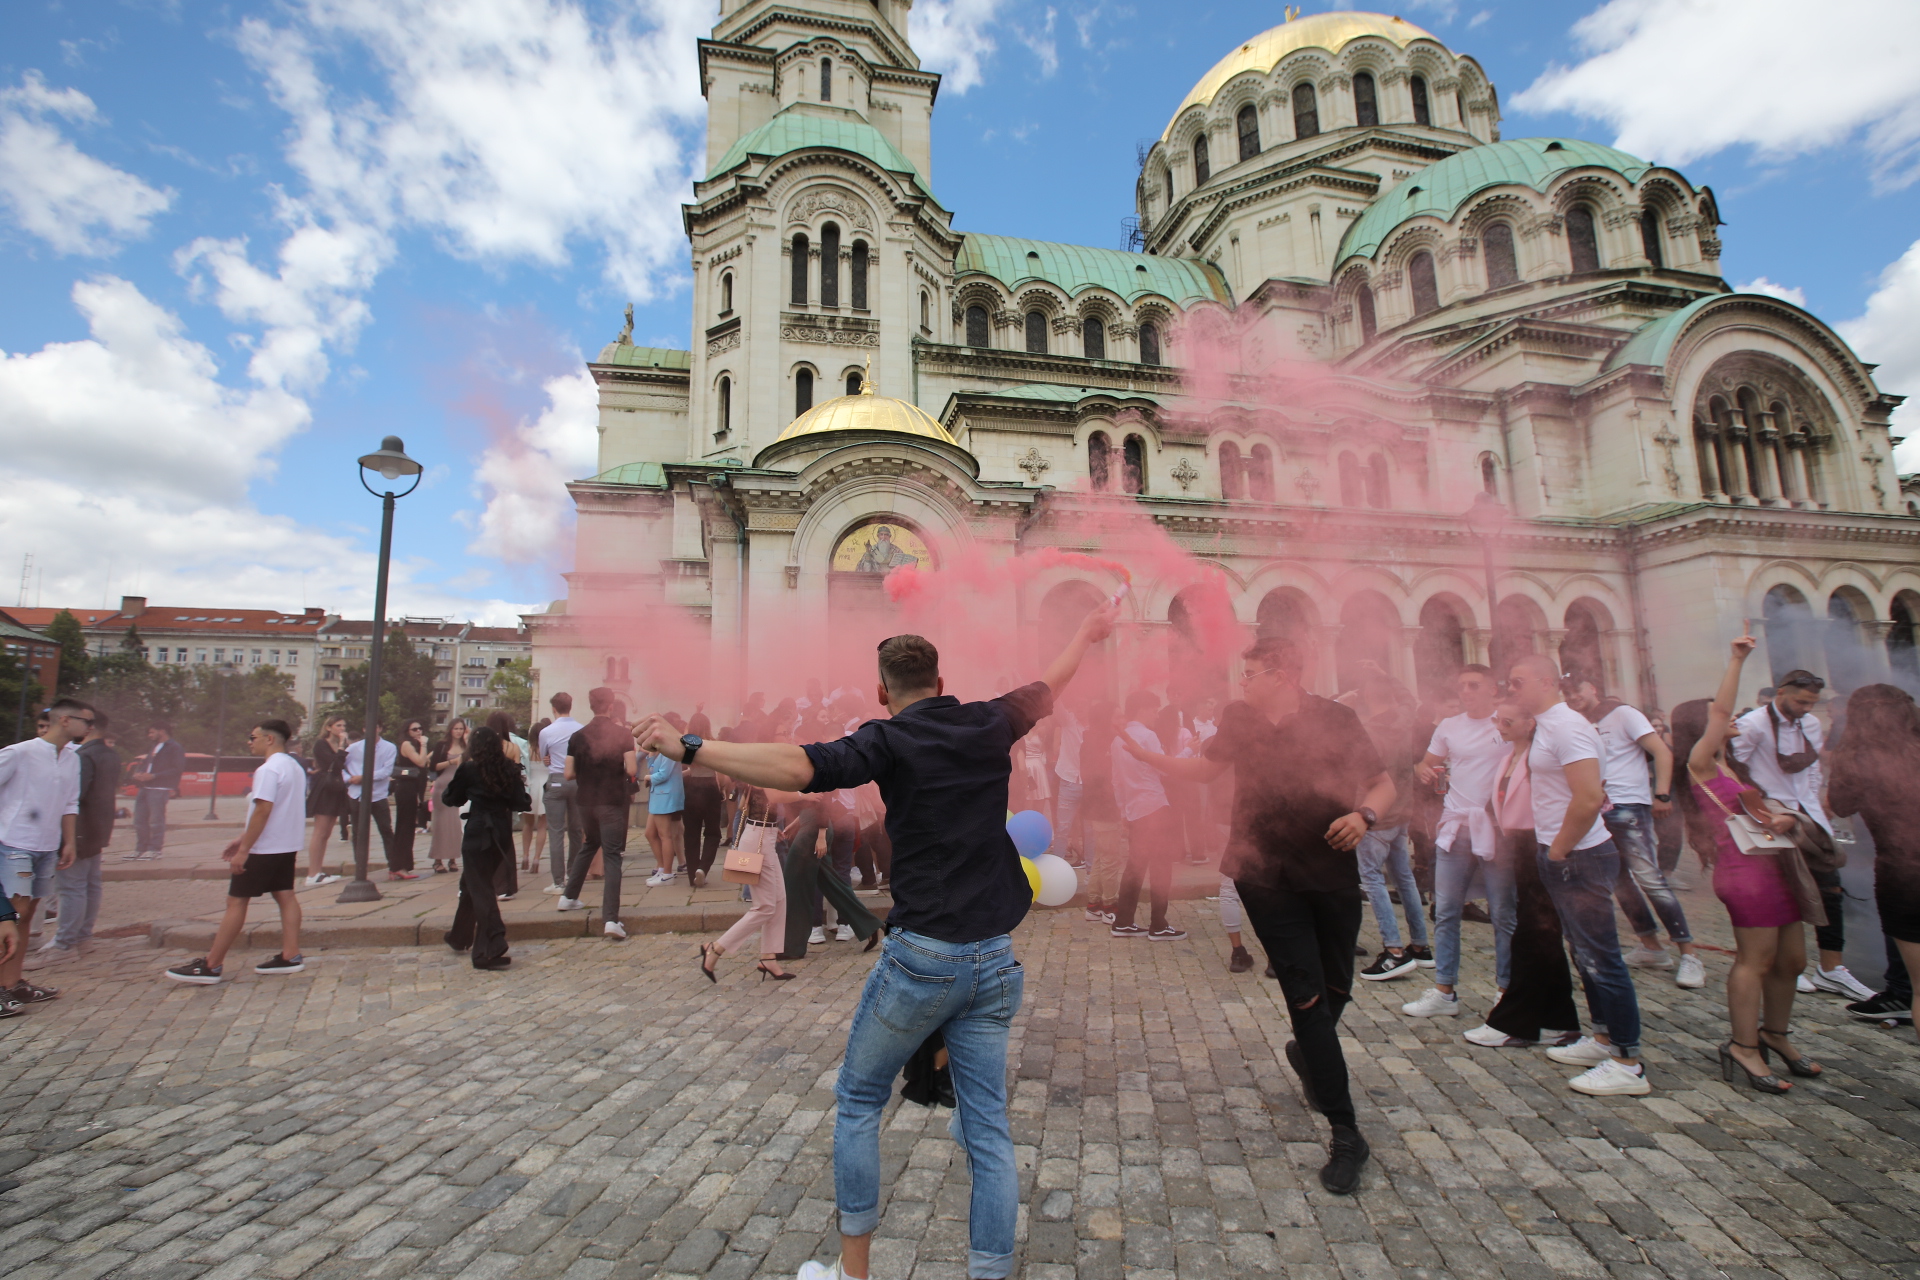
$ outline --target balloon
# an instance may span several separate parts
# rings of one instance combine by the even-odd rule
[[[1027,810],[1013,815],[1007,822],[1007,830],[1021,856],[1029,858],[1036,857],[1046,852],[1052,841],[1052,831],[1050,823],[1044,814],[1034,810]]]
[[[1033,860],[1024,856],[1020,859],[1025,876],[1036,899],[1042,890],[1043,883],[1041,873]]]
[[[1078,875],[1070,863],[1060,856],[1048,853],[1031,860],[1038,871],[1040,883],[1035,895],[1038,905],[1053,907],[1065,905],[1075,897],[1079,889]]]

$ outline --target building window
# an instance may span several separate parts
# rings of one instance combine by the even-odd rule
[[[808,255],[810,244],[809,238],[804,234],[796,234],[792,241],[792,271],[791,302],[795,305],[806,305],[808,298]]]
[[[976,305],[967,308],[965,314],[965,330],[966,344],[972,347],[985,348],[990,345],[989,336],[988,316],[986,308]]]
[[[167,649],[163,648],[148,651],[149,661],[156,661],[164,664],[167,660]],[[157,654],[157,658],[153,655]]]
[[[919,323],[922,331],[930,331],[930,302],[928,293],[923,288],[919,295]]]
[[[1146,490],[1145,451],[1143,438],[1137,435],[1127,435],[1123,447],[1123,466],[1121,479],[1123,491],[1132,494],[1144,494]]]
[[[1594,216],[1587,206],[1577,205],[1569,209],[1565,217],[1565,225],[1574,273],[1598,271],[1600,267]]]
[[[1438,309],[1439,305],[1434,263],[1431,255],[1423,251],[1413,255],[1408,264],[1408,273],[1415,316],[1427,314]]]
[[[263,651],[258,649],[252,649],[250,655],[251,664],[260,664],[263,660]]]
[[[1082,324],[1083,340],[1083,353],[1087,359],[1106,359],[1106,354],[1104,342],[1105,326],[1102,320],[1096,316],[1084,317]]]
[[[1292,93],[1292,99],[1296,139],[1304,139],[1317,135],[1320,130],[1317,109],[1317,99],[1313,87],[1303,82],[1295,86]]]
[[[1375,81],[1371,73],[1361,72],[1353,77],[1353,89],[1356,123],[1361,126],[1373,126],[1379,123],[1378,107]]]
[[[184,648],[179,648],[175,650],[175,664],[187,663],[188,659],[188,650]],[[202,659],[204,662],[204,655]]]
[[[1653,268],[1662,269],[1665,265],[1662,244],[1662,235],[1658,215],[1653,209],[1646,209],[1641,213],[1639,221],[1644,253]]]
[[[1377,326],[1373,293],[1369,286],[1363,285],[1357,290],[1355,301],[1363,342],[1371,341],[1377,331]]]
[[[1498,496],[1497,462],[1491,454],[1486,454],[1481,457],[1481,477],[1483,490],[1487,495]]]
[[[1365,476],[1365,484],[1367,504],[1375,508],[1387,508],[1390,504],[1388,464],[1383,455],[1375,454],[1370,458]]]
[[[723,375],[718,383],[716,439],[725,438],[730,432],[731,396],[731,378]]]
[[[1422,76],[1412,76],[1410,82],[1414,123],[1421,125],[1431,125],[1431,114],[1427,83]]]
[[[1025,317],[1025,345],[1028,353],[1045,353],[1047,349],[1047,318],[1042,312],[1035,310],[1027,313]]]
[[[226,650],[223,648],[215,648],[213,651],[213,662],[216,664],[221,664],[225,662],[225,656]],[[238,651],[236,651],[236,656],[238,655]]]
[[[1364,495],[1360,466],[1356,456],[1349,452],[1341,454],[1338,460],[1338,471],[1342,506],[1357,507],[1363,505]]]
[[[813,403],[813,390],[814,376],[810,369],[801,368],[795,372],[795,418],[809,411]]]
[[[822,306],[835,307],[839,306],[838,267],[840,244],[840,231],[836,223],[826,223],[822,230],[820,280],[820,300]]]
[[[851,249],[850,270],[850,303],[855,310],[868,309],[868,280],[869,258],[868,247],[864,241],[855,241]]]
[[[1503,222],[1493,222],[1487,226],[1482,236],[1485,259],[1488,290],[1495,290],[1516,284],[1519,280],[1513,233],[1510,226]]]
[[[1139,330],[1140,358],[1141,363],[1156,366],[1161,363],[1160,340],[1156,325],[1150,322],[1141,325]]]
[[[298,651],[291,650],[287,650],[285,665],[290,667],[298,665]]]
[[[1204,185],[1210,178],[1210,167],[1207,138],[1204,132],[1195,139],[1193,147],[1193,160],[1196,186]]]
[[[434,704],[438,706],[447,706],[450,700],[450,693],[447,691],[435,691],[433,697]]]
[[[722,275],[720,294],[720,314],[724,316],[730,314],[733,309],[733,277],[730,271]]]
[[[1237,123],[1239,150],[1239,159],[1243,161],[1256,157],[1261,150],[1257,109],[1250,104],[1241,108],[1237,117]]]
[[[863,379],[860,370],[847,372],[845,384],[846,388],[845,395],[852,396],[860,394]]]
[[[195,649],[195,660],[196,664],[206,664],[208,657],[208,651],[203,648]]]
[[[487,678],[482,676],[462,677],[461,687],[469,689],[486,689]]]
[[[1271,450],[1265,445],[1253,445],[1247,465],[1247,480],[1248,494],[1255,501],[1271,503],[1274,499],[1273,470]]]
[[[1218,457],[1222,497],[1230,500],[1244,498],[1243,465],[1239,448],[1232,442],[1225,442],[1220,445]]]
[[[1096,431],[1088,438],[1088,456],[1089,478],[1093,490],[1101,492],[1109,490],[1111,483],[1111,445],[1108,436],[1103,432]]]
[[[832,58],[822,58],[820,62],[819,97],[820,102],[830,102],[832,91]]]

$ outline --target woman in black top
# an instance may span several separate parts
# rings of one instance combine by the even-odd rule
[[[391,790],[396,806],[395,823],[390,870],[412,872],[414,868],[414,839],[426,815],[425,797],[429,772],[429,747],[425,723],[417,718],[405,722],[398,744],[396,762],[391,782]]]
[[[313,744],[308,791],[308,814],[314,819],[308,853],[309,873],[306,881],[310,885],[322,885],[340,879],[324,871],[325,845],[336,823],[348,815],[348,796],[343,774],[346,757],[347,732],[345,718],[336,714],[326,718]]]
[[[1846,725],[1831,748],[1825,765],[1828,779],[1828,812],[1836,818],[1859,814],[1874,842],[1875,897],[1883,932],[1896,945],[1909,975],[1920,973],[1920,819],[1910,795],[1916,778],[1920,778],[1920,710],[1913,697],[1894,685],[1874,684],[1855,690],[1848,699]],[[1920,1017],[1920,997],[1912,1005]]]
[[[504,754],[505,740],[491,728],[483,727],[473,732],[468,749],[445,786],[441,801],[456,812],[461,805],[469,805],[461,849],[462,872],[455,920],[444,941],[456,951],[471,949],[475,969],[505,969],[509,964],[504,924],[496,898],[495,877],[502,861],[513,858],[513,814],[532,809],[520,768]]]

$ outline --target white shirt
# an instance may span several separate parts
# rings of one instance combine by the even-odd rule
[[[1475,855],[1491,860],[1497,852],[1497,833],[1487,808],[1497,782],[1499,767],[1510,745],[1502,739],[1492,714],[1478,720],[1464,713],[1442,720],[1436,727],[1426,753],[1446,760],[1448,767],[1448,787],[1435,840],[1437,848],[1450,851],[1462,825],[1468,829]]]
[[[372,797],[373,801],[382,801],[388,798],[391,778],[397,755],[397,747],[385,738],[376,739]],[[342,779],[350,779],[358,775],[365,762],[365,739],[350,744],[347,750],[346,763],[342,769]],[[357,801],[361,794],[359,784],[349,782],[348,797]]]
[[[78,813],[81,768],[76,743],[57,749],[45,740],[35,736],[0,750],[0,843],[12,848],[36,852],[58,851],[62,846],[62,816]]]
[[[1068,783],[1079,784],[1082,780],[1080,757],[1085,734],[1085,726],[1070,709],[1062,708],[1056,711],[1056,721],[1059,726],[1059,748],[1053,771],[1059,778]]]
[[[571,737],[581,729],[582,725],[569,714],[554,720],[540,735],[539,750],[552,774],[564,777],[565,762]]]
[[[249,796],[249,818],[253,801],[264,801],[273,805],[266,823],[250,852],[263,854],[298,853],[303,845],[307,775],[290,754],[278,752],[264,759],[254,773]]]
[[[1819,800],[1824,786],[1823,768],[1818,761],[1800,773],[1789,774],[1780,768],[1775,757],[1776,747],[1774,724],[1768,714],[1769,704],[1763,704],[1735,722],[1737,733],[1731,745],[1734,758],[1747,767],[1756,786],[1771,798],[1801,809],[1832,835],[1833,827]],[[1777,751],[1788,756],[1807,749],[1822,750],[1823,734],[1819,722],[1810,714],[1792,722],[1775,710],[1778,727]]]
[[[1572,798],[1572,787],[1565,774],[1565,765],[1584,760],[1600,760],[1603,749],[1597,729],[1583,716],[1561,701],[1535,717],[1536,726],[1528,761],[1536,837],[1542,846],[1552,846],[1561,832]],[[1604,842],[1611,837],[1597,813],[1590,830],[1573,844],[1574,849],[1586,849]]]
[[[1639,744],[1640,738],[1655,732],[1650,722],[1639,710],[1622,704],[1594,723],[1602,742],[1601,771],[1603,784],[1609,800],[1614,804],[1651,805],[1652,797],[1648,754]]]
[[[1138,821],[1169,805],[1160,773],[1154,767],[1129,755],[1116,737],[1110,748],[1114,793],[1123,818],[1128,821]],[[1127,724],[1124,732],[1150,753],[1165,754],[1155,732],[1136,720]]]

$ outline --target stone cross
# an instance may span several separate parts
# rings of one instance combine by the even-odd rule
[[[1029,483],[1039,485],[1041,476],[1050,468],[1051,463],[1035,448],[1030,446],[1026,453],[1015,464],[1029,475]]]
[[[1194,481],[1200,478],[1200,472],[1195,469],[1189,460],[1182,458],[1170,472],[1171,477],[1179,483],[1183,492],[1188,491]]]

